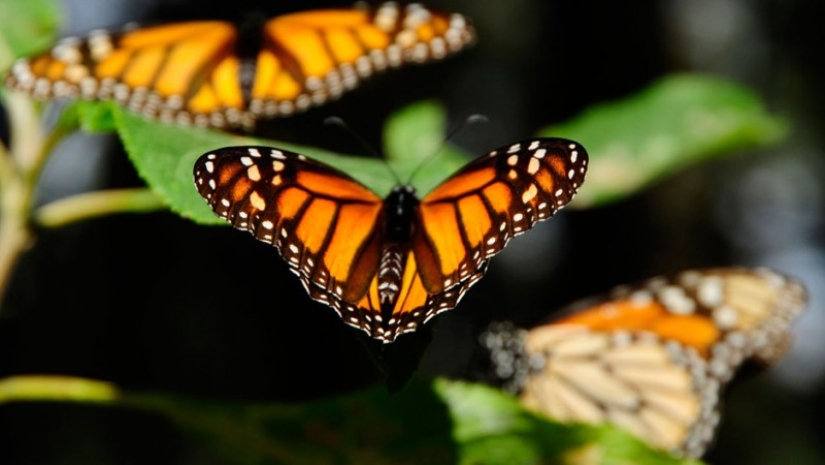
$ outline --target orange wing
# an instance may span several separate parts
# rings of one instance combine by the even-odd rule
[[[654,278],[639,286],[617,288],[609,297],[574,306],[565,316],[530,330],[523,337],[498,327],[485,336],[486,345],[495,353],[493,360],[499,375],[508,380],[508,389],[519,392],[521,401],[527,406],[562,421],[611,422],[658,447],[691,457],[702,456],[719,420],[718,401],[724,387],[743,363],[751,359],[764,364],[774,363],[789,345],[789,326],[805,305],[806,293],[799,283],[769,270],[732,268],[689,271],[672,278]],[[516,362],[501,364],[502,359]]]
[[[267,147],[230,147],[208,153],[200,157],[193,168],[197,188],[218,216],[224,218],[237,228],[251,232],[257,239],[274,245],[311,294],[312,287],[346,300],[358,299],[365,294],[378,266],[378,234],[383,216],[381,198],[346,174],[298,154]]]
[[[574,141],[555,138],[544,138],[520,142],[496,150],[468,165],[424,197],[420,206],[419,229],[413,245],[424,287],[431,293],[438,293],[483,273],[483,263],[504,248],[509,239],[525,232],[537,222],[549,218],[569,202],[584,181],[588,158],[586,150]]]
[[[115,32],[97,30],[84,37],[67,37],[42,55],[17,60],[6,80],[7,85],[42,99],[57,97],[80,97],[88,99],[112,99],[145,116],[205,127],[252,127],[257,118],[289,115],[337,97],[377,71],[411,62],[421,63],[442,58],[467,46],[474,38],[474,32],[461,15],[435,12],[417,4],[401,7],[394,3],[387,3],[373,9],[363,8],[301,12],[274,18],[265,24],[260,38],[254,37],[251,41],[262,45],[249,56],[249,50],[238,50],[237,44],[249,42],[229,23],[218,21],[189,22]]]

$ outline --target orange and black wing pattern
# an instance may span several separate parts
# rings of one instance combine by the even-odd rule
[[[501,251],[510,239],[527,231],[537,222],[547,219],[570,202],[584,181],[589,156],[582,146],[573,141],[557,138],[540,138],[517,143],[495,150],[471,163],[429,193],[422,199],[419,211],[419,227],[413,247],[425,288],[434,294],[466,281],[484,270],[483,264],[492,256]]]
[[[258,239],[275,246],[293,271],[298,275],[309,293],[314,287],[343,299],[352,300],[363,295],[378,265],[377,234],[383,213],[382,199],[361,184],[344,173],[295,153],[268,147],[230,147],[213,151],[200,157],[193,168],[196,188],[217,215],[225,219],[238,229],[249,231]]]
[[[546,219],[570,201],[584,179],[588,155],[580,145],[564,139],[536,139],[503,147],[469,164],[419,201],[410,186],[400,186],[383,199],[344,173],[299,154],[267,147],[227,147],[202,155],[194,166],[195,183],[200,193],[217,215],[276,247],[314,299],[333,308],[345,322],[385,342],[391,342],[399,335],[413,330],[439,313],[454,308],[468,289],[483,276],[489,257],[501,250],[509,239],[528,230],[535,222]]]
[[[65,97],[114,100],[134,111],[149,117],[204,127],[252,127],[259,117],[287,116],[338,97],[375,73],[410,62],[423,63],[443,58],[468,46],[475,38],[473,29],[460,14],[433,11],[419,4],[404,6],[389,2],[374,8],[362,7],[299,12],[272,18],[263,25],[258,37],[246,38],[230,23],[219,21],[196,21],[118,31],[96,30],[83,37],[67,37],[45,53],[16,61],[6,79],[6,85],[42,99]],[[240,50],[239,42],[259,44],[254,50]]]
[[[723,388],[744,362],[752,361],[766,366],[778,360],[789,346],[791,324],[807,303],[806,291],[798,282],[768,269],[721,268],[687,271],[673,277],[656,277],[640,285],[619,287],[608,296],[574,306],[560,318],[526,331],[517,331],[499,326],[485,334],[483,341],[492,352],[497,376],[507,381],[506,388],[518,393],[523,404],[558,420],[594,423],[612,423],[660,448],[690,457],[701,457],[711,441],[720,418],[718,407]]]

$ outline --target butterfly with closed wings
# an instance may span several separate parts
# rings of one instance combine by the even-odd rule
[[[789,346],[791,324],[806,304],[806,291],[798,282],[768,269],[721,268],[687,271],[675,276],[654,278],[642,284],[617,288],[610,295],[575,304],[555,319],[528,330],[518,329],[506,324],[494,324],[481,340],[490,351],[495,376],[529,408],[561,421],[615,424],[655,446],[688,457],[702,456],[712,439],[719,420],[720,397],[725,386],[745,362],[766,366],[776,362]]]
[[[548,218],[570,201],[583,182],[589,157],[581,145],[565,139],[543,138],[519,142],[494,151],[471,162],[419,200],[411,186],[397,186],[385,199],[343,172],[293,152],[267,147],[229,147],[209,152],[198,159],[194,168],[195,186],[217,215],[277,248],[312,298],[333,308],[345,322],[385,342],[392,342],[398,335],[411,331],[437,314],[455,307],[467,289],[483,275],[489,258],[501,251],[509,239],[527,231],[537,222]]]
[[[16,61],[6,79],[8,86],[42,99],[66,97],[92,99],[111,99],[145,116],[204,127],[243,127],[251,129],[259,117],[288,116],[338,97],[375,73],[407,63],[424,63],[443,58],[461,50],[473,42],[475,35],[472,28],[461,14],[433,11],[419,4],[400,6],[392,1],[375,7],[358,4],[355,8],[306,11],[275,17],[253,30],[240,32],[232,23],[220,21],[195,21],[118,31],[96,30],[84,37],[67,37],[45,53]]]

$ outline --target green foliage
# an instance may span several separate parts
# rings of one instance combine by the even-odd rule
[[[652,182],[689,164],[704,159],[776,143],[786,136],[787,126],[785,121],[769,114],[758,97],[743,87],[718,78],[688,74],[666,77],[636,94],[618,101],[595,106],[568,122],[541,130],[540,135],[566,137],[581,143],[591,156],[586,181],[573,204],[579,208],[601,205],[621,199],[638,191]]]
[[[422,165],[413,182],[420,192],[425,192],[443,180],[445,175],[465,163],[468,157],[448,147],[439,148],[443,143],[444,110],[435,103],[418,104],[398,113],[388,124],[387,155],[390,163],[373,158],[340,155],[316,148],[234,135],[228,133],[160,123],[137,116],[112,103],[81,102],[71,107],[67,122],[76,117],[82,127],[93,132],[116,130],[122,140],[132,162],[143,179],[176,213],[202,224],[226,224],[216,217],[196,191],[193,180],[192,168],[196,159],[210,150],[227,146],[248,145],[272,146],[301,153],[344,171],[380,194],[385,195],[398,183],[396,176],[403,181],[418,167]],[[440,155],[430,159],[437,151]],[[393,176],[391,165],[397,174]]]
[[[289,405],[272,403],[250,404],[205,401],[166,395],[127,394],[121,402],[136,409],[159,413],[169,418],[185,431],[222,455],[232,464],[291,463],[313,464],[358,463],[382,464],[455,463],[454,447],[450,434],[450,423],[445,407],[427,385],[415,385],[393,397],[380,388],[332,399]]]
[[[398,111],[388,119],[384,131],[384,149],[394,171],[402,182],[411,182],[421,194],[427,193],[443,181],[452,173],[459,169],[472,158],[468,155],[445,143],[446,112],[441,105],[432,100],[412,104]]]
[[[694,461],[676,459],[651,449],[627,434],[612,427],[560,424],[527,411],[513,398],[485,385],[439,379],[431,382],[415,381],[398,394],[389,394],[385,389],[377,388],[329,399],[294,404],[225,402],[160,393],[124,391],[106,382],[60,376],[18,376],[0,381],[0,402],[41,401],[73,402],[124,407],[164,416],[188,434],[234,464],[335,464],[339,463],[505,465],[550,463],[564,465],[699,465]]]
[[[594,107],[569,122],[541,130],[539,135],[567,137],[583,144],[591,156],[587,179],[575,202],[579,208],[606,204],[633,194],[658,179],[696,161],[774,143],[782,139],[786,132],[786,122],[767,113],[761,101],[748,90],[724,80],[695,75],[677,75],[662,80],[640,93],[622,100]],[[445,110],[435,102],[421,102],[400,110],[387,121],[384,138],[387,160],[341,155],[315,148],[151,121],[140,117],[109,103],[85,103],[71,109],[86,130],[97,131],[116,129],[123,141],[134,165],[150,187],[178,214],[203,224],[225,224],[211,212],[195,190],[191,172],[195,159],[210,150],[231,145],[265,145],[302,153],[346,172],[381,195],[385,195],[399,182],[411,181],[420,193],[426,193],[469,160],[469,156],[444,143]]]
[[[208,443],[221,449],[236,461],[242,453],[249,454],[242,463],[259,463],[262,457],[277,463],[349,463],[502,465],[552,463],[575,465],[584,464],[687,465],[697,462],[676,459],[651,449],[622,431],[606,426],[568,425],[557,423],[525,411],[515,399],[483,385],[442,380],[429,383],[413,382],[400,394],[390,395],[382,389],[369,390],[338,398],[293,406],[273,405],[180,404],[163,404],[162,411],[175,410],[172,418],[188,431],[209,438]],[[243,430],[247,434],[233,434]]]
[[[60,20],[60,13],[56,0],[3,0],[0,4],[0,73],[4,72],[11,64],[15,58],[32,54],[43,50],[54,41]]]

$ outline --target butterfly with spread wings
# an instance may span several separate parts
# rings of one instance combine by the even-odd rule
[[[584,180],[588,158],[586,151],[577,143],[564,139],[544,138],[514,143],[473,161],[419,200],[411,186],[398,186],[384,199],[343,172],[295,153],[268,147],[228,147],[202,155],[193,167],[197,189],[217,215],[275,247],[298,276],[311,297],[334,308],[344,322],[388,343],[439,313],[455,307],[467,289],[483,275],[488,259],[503,249],[508,240],[530,229],[536,222],[547,219],[569,202]]]
[[[361,4],[351,9],[333,9],[299,12],[272,18],[257,28],[238,30],[231,23],[220,21],[196,21],[119,31],[96,30],[84,37],[67,37],[45,53],[16,61],[6,79],[6,85],[42,99],[66,97],[92,99],[111,99],[145,116],[204,127],[252,127],[259,117],[287,116],[338,97],[375,73],[410,62],[424,63],[443,58],[461,50],[473,42],[475,33],[461,14],[433,11],[419,4],[400,6],[392,1],[373,8]]]
[[[719,409],[720,397],[725,386],[745,362],[766,366],[775,363],[790,345],[790,324],[804,308],[807,298],[803,286],[792,279],[767,269],[720,268],[686,271],[676,276],[654,278],[642,284],[617,288],[608,296],[587,300],[561,312],[562,316],[528,330],[515,329],[511,325],[494,324],[481,340],[490,350],[495,376],[529,408],[561,421],[614,424],[658,447],[689,457],[701,457],[711,441],[720,418]]]

